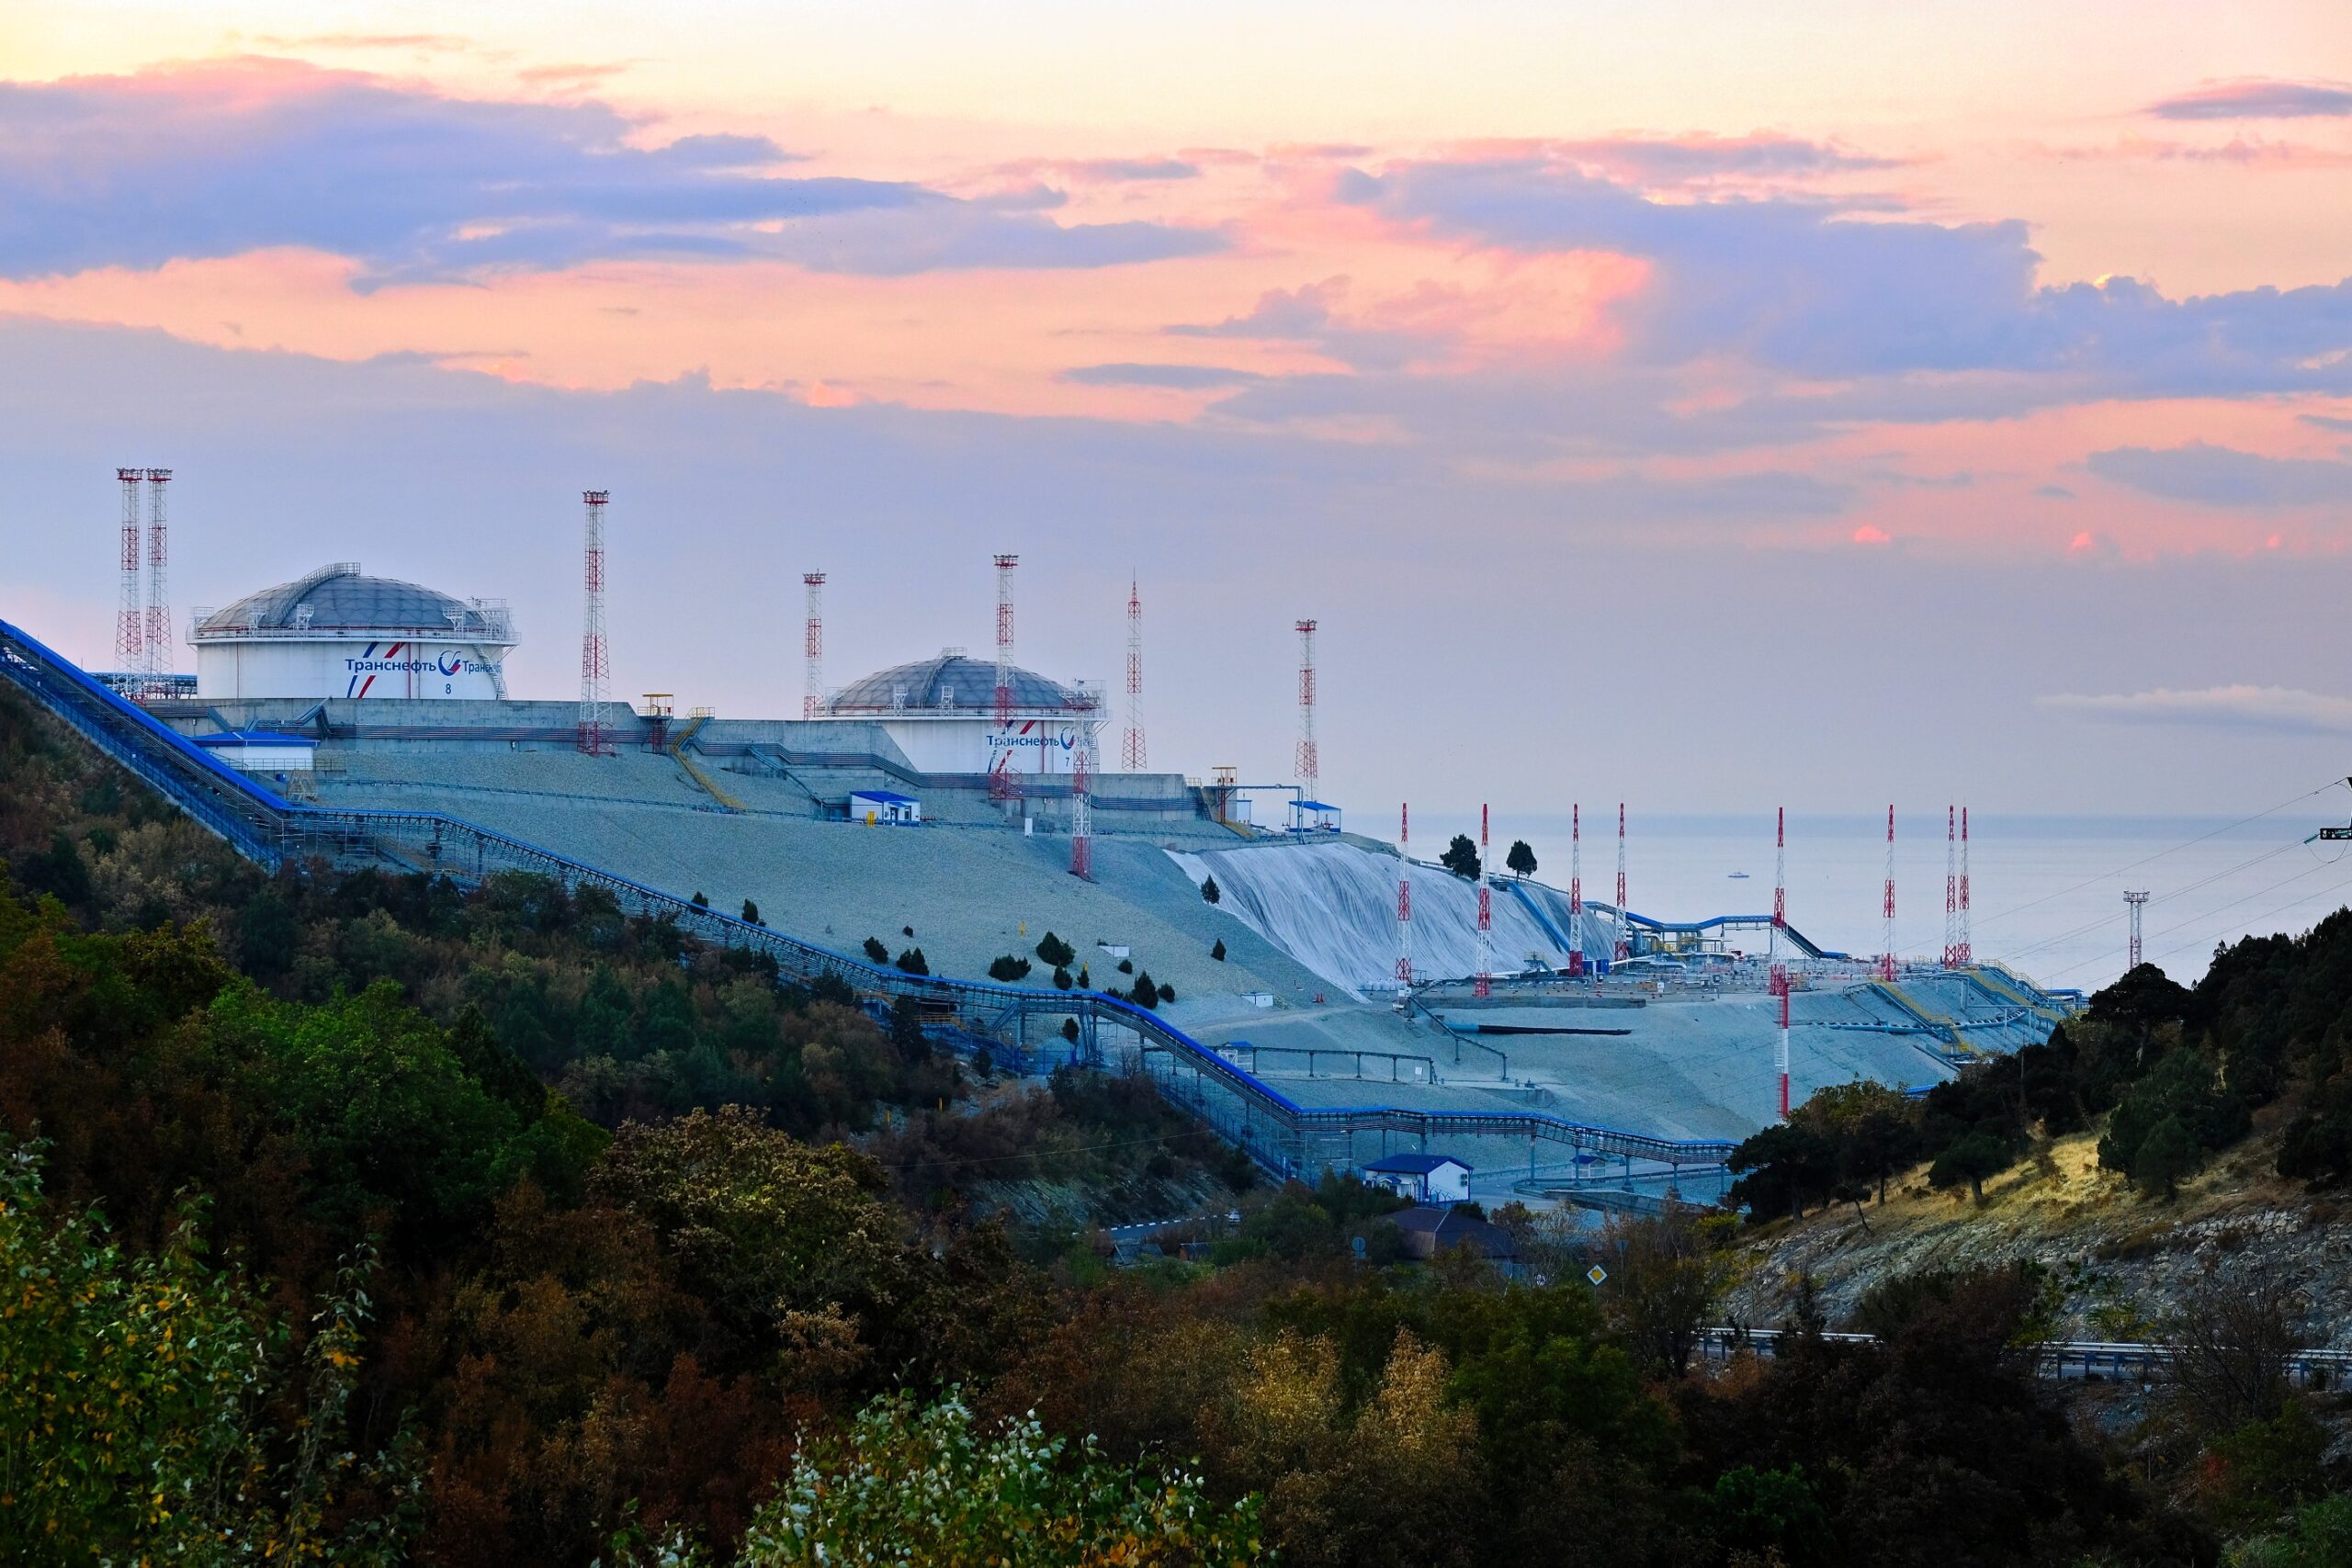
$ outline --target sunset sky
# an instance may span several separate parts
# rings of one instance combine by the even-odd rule
[[[515,605],[518,695],[575,694],[578,491],[611,487],[615,686],[751,716],[797,711],[799,572],[830,572],[831,679],[990,637],[989,554],[1022,552],[1021,660],[1062,677],[1116,674],[1131,572],[1146,598],[1151,760],[1188,773],[1287,773],[1295,618],[1321,621],[1327,792],[1372,817],[1398,800],[1535,811],[1624,795],[1660,809],[1946,801],[2011,810],[2253,811],[2352,769],[2352,12],[2339,0],[2259,4],[71,4],[0,8],[0,614],[95,664],[107,661],[116,464],[175,468],[175,604],[185,614],[333,559]]]

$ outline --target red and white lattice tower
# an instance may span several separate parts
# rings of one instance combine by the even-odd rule
[[[805,572],[803,577],[806,605],[804,651],[805,666],[803,719],[814,719],[820,716],[823,702],[822,662],[823,645],[821,606],[822,590],[827,579],[825,572]]]
[[[1785,807],[1776,808],[1776,871],[1771,930],[1769,940],[1769,953],[1777,958],[1779,945],[1786,927],[1785,900]]]
[[[1969,836],[1968,807],[1962,807],[1960,817],[1960,861],[1958,892],[1958,936],[1955,951],[1956,964],[1964,966],[1973,965],[1973,944],[1970,912],[1971,903],[1969,864]]]
[[[607,491],[583,491],[583,581],[584,599],[581,694],[577,739],[578,750],[591,756],[613,753],[605,723],[605,706],[610,680],[605,616],[605,559],[604,512],[610,495]]]
[[[1411,935],[1411,912],[1409,842],[1409,805],[1400,805],[1400,835],[1398,842],[1400,864],[1396,910],[1399,950],[1396,971],[1400,996],[1408,993],[1413,983]]]
[[[1586,923],[1581,891],[1580,863],[1581,860],[1580,806],[1572,802],[1572,836],[1568,972],[1573,976],[1581,976],[1585,968]]]
[[[2123,896],[2128,907],[2129,923],[2129,959],[2127,972],[2141,966],[2143,960],[2142,913],[2151,895],[2146,891],[2126,891]]]
[[[1624,963],[1631,955],[1631,929],[1626,908],[1627,890],[1625,806],[1621,801],[1619,812],[1616,886],[1617,934],[1613,948],[1613,963]]]
[[[165,487],[173,477],[170,468],[147,468],[148,488],[147,582],[143,667],[154,694],[162,695],[164,679],[172,672],[173,641],[167,580],[168,536]]]
[[[1296,621],[1295,627],[1300,638],[1300,661],[1298,685],[1300,728],[1295,757],[1295,771],[1306,799],[1319,799],[1319,760],[1315,732],[1316,687],[1315,637],[1317,623],[1311,619]]]
[[[1477,966],[1474,985],[1474,996],[1483,998],[1490,996],[1493,967],[1490,884],[1490,847],[1487,807],[1482,804],[1479,848],[1479,874],[1476,896]]]
[[[1091,795],[1096,765],[1095,752],[1098,720],[1093,713],[1080,716],[1072,753],[1070,791],[1070,831],[1071,842],[1070,874],[1091,881]]]
[[[1788,1120],[1790,1106],[1790,1005],[1791,979],[1789,968],[1785,964],[1772,964],[1769,971],[1769,991],[1778,1001],[1778,1033],[1775,1060],[1778,1081],[1779,1117],[1783,1123]]]
[[[1122,772],[1132,773],[1144,772],[1147,765],[1147,747],[1141,712],[1142,675],[1142,612],[1136,582],[1131,579],[1130,597],[1127,605],[1127,636],[1125,724],[1122,745]]]
[[[119,594],[115,640],[115,669],[128,678],[143,674],[146,658],[141,566],[141,485],[145,471],[139,468],[118,468],[117,474],[120,487]]]
[[[1885,874],[1883,888],[1883,911],[1884,925],[1884,945],[1879,967],[1880,978],[1890,983],[1895,978],[1896,967],[1895,946],[1894,807],[1890,804],[1887,820]]]
[[[1013,761],[1017,750],[1013,745],[1013,654],[1014,650],[1013,572],[1019,561],[1016,554],[999,554],[993,557],[997,586],[995,666],[993,699],[995,727],[999,739],[998,755],[991,762],[989,772],[989,795],[992,800],[1012,800],[1020,798],[1021,789]]]
[[[1958,966],[1959,922],[1957,819],[1957,806],[1948,804],[1945,933],[1941,957],[1942,967],[1949,969]]]

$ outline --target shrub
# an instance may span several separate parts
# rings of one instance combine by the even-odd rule
[[[1221,892],[1213,875],[1204,879],[1201,889],[1204,899],[1212,906],[1221,902]]]
[[[931,973],[921,947],[913,947],[900,953],[896,961],[896,967],[910,975],[927,976]]]
[[[1080,1028],[1076,1018],[1065,1018],[1060,1032],[1066,1040],[1074,1043],[1080,1038]]]
[[[1227,948],[1220,938],[1214,943],[1210,955],[1214,961],[1222,962],[1227,961]]]
[[[1942,1189],[1967,1182],[1976,1201],[1983,1202],[1983,1181],[2005,1169],[2010,1162],[2008,1152],[1990,1134],[1980,1132],[1966,1134],[1949,1146],[1931,1165],[1928,1176],[1932,1186]]]
[[[741,919],[746,923],[755,926],[763,925],[756,902],[748,897],[743,900]]]
[[[869,959],[877,964],[888,964],[890,957],[888,948],[877,939],[869,935],[863,942],[863,951]]]
[[[1119,973],[1131,975],[1135,972],[1133,964],[1131,960],[1123,958],[1116,964],[1116,968]]]
[[[1156,1008],[1160,998],[1160,991],[1147,972],[1137,975],[1130,993],[1131,999],[1137,1005],[1148,1010]]]
[[[1057,989],[1067,991],[1072,987],[1073,981],[1069,971],[1065,967],[1057,966],[1052,972],[1052,982]]]
[[[1012,983],[1023,979],[1031,973],[1031,965],[1028,960],[1006,953],[991,961],[988,972],[990,978],[1001,982]]]
[[[1047,1438],[1034,1415],[990,1432],[953,1393],[938,1404],[919,1407],[908,1393],[889,1394],[865,1407],[845,1438],[820,1439],[802,1450],[779,1493],[752,1521],[738,1560],[751,1568],[822,1562],[855,1565],[923,1562],[1027,1565],[1051,1562],[1247,1563],[1262,1556],[1256,1497],[1225,1506],[1209,1498],[1198,1475],[1149,1460],[1133,1467],[1108,1461],[1091,1438],[1073,1453],[1062,1438]]]
[[[710,906],[707,896],[702,890],[697,890],[692,895],[691,903],[696,907],[707,908]]]
[[[1055,968],[1065,968],[1075,961],[1076,953],[1071,945],[1049,930],[1036,945],[1035,952],[1038,960]]]

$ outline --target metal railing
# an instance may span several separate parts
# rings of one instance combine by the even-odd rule
[[[2153,1382],[2167,1380],[2179,1352],[2172,1346],[2150,1342],[2047,1341],[2018,1347],[2019,1354],[2031,1356],[2041,1375],[2056,1379],[2113,1378]],[[2352,1374],[2352,1349],[2306,1348],[2289,1352],[2284,1359],[2285,1376],[2296,1386],[2336,1387]],[[1794,1331],[1740,1327],[1719,1327],[1702,1330],[1699,1349],[1702,1359],[1724,1361],[1746,1350],[1770,1359],[1781,1339],[1793,1337]],[[1829,1342],[1857,1345],[1875,1344],[1875,1335],[1849,1332],[1823,1332],[1818,1337]]]
[[[780,975],[801,980],[833,976],[869,998],[911,999],[933,1021],[1029,1050],[1032,1020],[1075,1020],[1081,1057],[1148,1071],[1176,1098],[1199,1109],[1204,1096],[1222,1097],[1241,1108],[1239,1136],[1225,1106],[1208,1118],[1271,1169],[1288,1175],[1313,1175],[1339,1138],[1347,1157],[1322,1162],[1350,1168],[1358,1134],[1419,1139],[1506,1137],[1631,1156],[1675,1167],[1721,1167],[1736,1145],[1724,1141],[1684,1142],[1577,1123],[1543,1113],[1433,1111],[1384,1104],[1341,1107],[1304,1106],[1148,1010],[1102,992],[1045,989],[907,974],[750,923],[533,843],[442,813],[314,807],[289,802],[220,761],[14,626],[0,621],[0,672],[96,747],[255,863],[273,869],[322,858],[334,862],[382,860],[474,885],[504,871],[542,875],[569,888],[602,888],[627,912],[663,921],[717,944],[763,953],[775,959]],[[1172,1088],[1179,1074],[1189,1074],[1188,1088]]]

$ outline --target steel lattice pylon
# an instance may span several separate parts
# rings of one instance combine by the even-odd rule
[[[1127,643],[1125,726],[1122,746],[1122,771],[1132,774],[1146,770],[1148,753],[1141,710],[1142,677],[1142,612],[1136,582],[1131,579],[1130,596],[1127,606]]]
[[[1013,669],[1014,631],[1012,576],[1019,556],[1001,552],[993,558],[997,585],[995,684],[993,694],[994,722],[999,741],[999,755],[989,761],[989,798],[1001,801],[1020,799],[1022,784],[1014,769],[1012,672]]]
[[[605,707],[610,678],[605,618],[605,562],[604,512],[610,495],[607,491],[583,491],[583,579],[584,599],[581,694],[577,748],[591,756],[612,754],[613,750],[605,724]]]
[[[151,695],[162,695],[170,670],[173,643],[167,580],[168,544],[166,487],[173,475],[169,468],[146,469],[149,499],[144,669]]]
[[[1317,696],[1315,641],[1317,621],[1304,618],[1294,624],[1300,639],[1300,660],[1298,683],[1300,730],[1295,754],[1295,773],[1301,785],[1304,798],[1319,799],[1319,757],[1316,737],[1315,714]]]
[[[822,678],[822,630],[821,605],[822,589],[827,580],[824,571],[804,572],[803,580],[805,591],[804,680],[803,719],[816,719],[820,715],[823,701]]]
[[[115,641],[116,669],[126,679],[143,676],[146,667],[145,612],[143,607],[141,567],[141,485],[145,470],[141,468],[118,468],[117,475],[120,489],[119,596]]]

